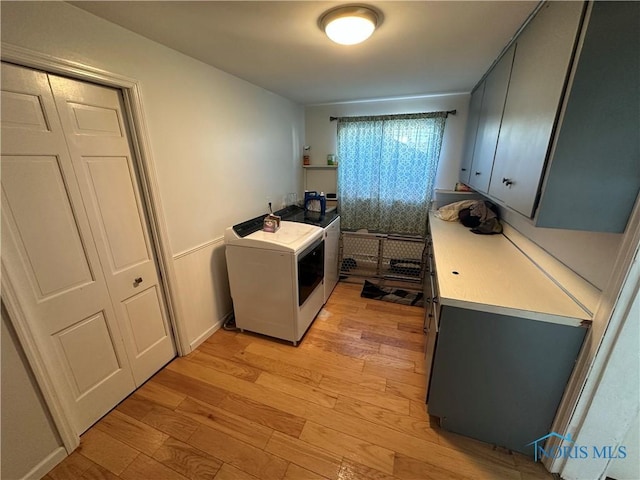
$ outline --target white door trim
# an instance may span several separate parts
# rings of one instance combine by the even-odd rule
[[[634,299],[633,292],[637,292],[639,279],[637,270],[632,270],[634,260],[640,253],[640,195],[629,219],[612,273],[594,314],[593,324],[588,333],[563,397],[551,429],[563,436],[570,432],[574,439],[583,422],[600,383],[602,373],[615,346],[616,340],[627,319],[626,315]],[[551,473],[561,472],[568,459],[564,457],[546,458],[542,461]],[[567,443],[553,436],[546,448],[560,448]]]
[[[179,356],[191,352],[185,326],[180,315],[181,311],[177,289],[177,284],[166,223],[164,219],[154,161],[152,156],[139,83],[134,79],[79,63],[59,58],[2,42],[0,46],[1,60],[19,65],[119,89],[123,94],[127,118],[131,132],[131,139],[137,172],[141,186],[141,193],[148,218],[167,308]],[[44,366],[44,361],[34,341],[34,337],[20,309],[15,292],[3,267],[2,276],[2,296],[10,318],[51,413],[67,452],[71,453],[79,444],[79,438],[76,434],[68,414],[64,409]]]

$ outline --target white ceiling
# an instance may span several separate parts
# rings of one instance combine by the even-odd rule
[[[243,79],[304,105],[323,103],[420,95],[469,92],[537,5],[537,1],[373,1],[368,3],[383,12],[384,19],[380,27],[369,40],[360,45],[340,46],[330,41],[319,28],[317,22],[320,14],[340,3],[323,1],[82,1],[69,3]]]

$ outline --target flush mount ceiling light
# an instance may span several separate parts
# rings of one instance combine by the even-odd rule
[[[362,5],[345,5],[329,10],[322,15],[319,20],[319,24],[321,28],[331,40],[339,44],[346,45],[352,45],[360,43],[370,37],[381,22],[381,17],[376,11],[369,7]]]

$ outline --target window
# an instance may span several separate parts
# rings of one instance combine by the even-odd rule
[[[340,163],[338,174],[338,189],[341,207],[342,227],[348,230],[366,229],[376,232],[408,234],[424,236],[429,205],[432,196],[447,112],[366,117],[346,117],[338,119],[338,156]]]

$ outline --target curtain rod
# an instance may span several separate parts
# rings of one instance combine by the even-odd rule
[[[448,115],[455,115],[457,112],[457,110],[453,109],[455,110],[451,110],[444,112]],[[330,121],[335,121],[339,119],[341,117],[337,117],[331,116],[329,117]]]

